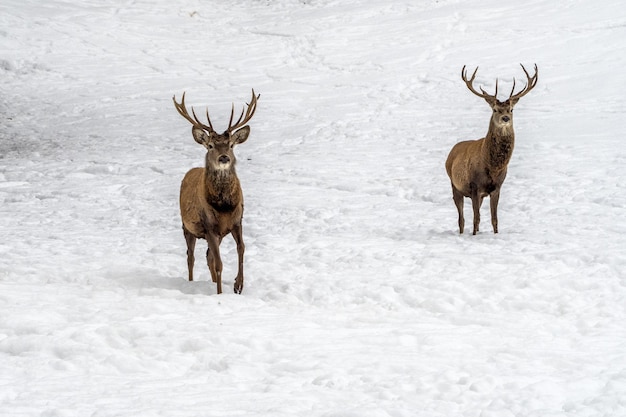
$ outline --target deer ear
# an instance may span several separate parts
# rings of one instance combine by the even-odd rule
[[[233,143],[239,144],[244,143],[247,139],[249,135],[250,131],[250,127],[248,126],[244,126],[244,127],[238,130],[234,133],[232,135],[232,139]]]
[[[201,129],[194,126],[193,128],[192,126],[192,134],[196,142],[202,145],[207,146],[209,139],[209,137],[204,130]]]

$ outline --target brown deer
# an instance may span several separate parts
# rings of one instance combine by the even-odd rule
[[[497,79],[494,95],[489,95],[480,87],[481,92],[476,91],[473,84],[478,68],[474,72],[468,81],[465,65],[462,70],[462,79],[471,92],[487,101],[493,112],[491,117],[487,134],[483,139],[459,142],[451,149],[446,162],[446,170],[451,182],[452,187],[453,199],[458,211],[458,223],[461,235],[464,230],[464,218],[463,213],[464,197],[471,198],[473,210],[473,235],[479,231],[480,215],[479,211],[484,197],[490,196],[491,221],[494,233],[498,233],[497,207],[499,202],[500,190],[507,173],[507,167],[513,152],[514,144],[513,109],[519,99],[532,90],[537,82],[538,70],[535,63],[535,72],[532,78],[522,64],[521,66],[527,78],[527,84],[522,90],[515,94],[515,79],[509,97],[506,101],[502,102],[497,99],[498,87]]]
[[[233,125],[234,107],[233,103],[228,129],[221,134],[215,132],[211,123],[207,109],[206,114],[208,126],[199,121],[192,106],[193,119],[188,113],[185,103],[185,92],[180,103],[177,103],[174,95],[173,100],[178,113],[192,124],[192,134],[196,142],[206,147],[205,168],[192,168],[183,178],[180,191],[180,209],[187,249],[188,279],[193,282],[194,250],[197,239],[206,239],[208,246],[206,257],[212,279],[217,285],[217,294],[222,293],[222,264],[219,249],[222,238],[231,233],[236,243],[238,256],[238,271],[234,285],[234,292],[240,294],[243,288],[244,277],[243,272],[243,263],[245,247],[243,240],[242,221],[244,206],[242,190],[235,169],[236,160],[233,150],[234,146],[246,141],[250,132],[250,127],[246,125],[255,113],[258,97],[252,89],[252,99]]]

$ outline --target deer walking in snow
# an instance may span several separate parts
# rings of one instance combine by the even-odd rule
[[[252,99],[237,121],[233,125],[234,108],[233,104],[228,128],[221,135],[214,131],[207,108],[206,114],[208,126],[199,121],[192,107],[193,119],[189,114],[185,105],[185,93],[179,104],[173,96],[174,104],[179,114],[192,124],[192,134],[195,140],[207,149],[204,168],[192,168],[183,178],[180,191],[180,209],[187,249],[188,277],[193,282],[194,252],[196,239],[205,239],[208,244],[206,258],[212,279],[217,285],[217,294],[222,293],[222,263],[219,249],[222,238],[231,233],[236,243],[238,256],[238,271],[234,284],[234,292],[240,294],[244,284],[243,265],[245,246],[243,241],[242,222],[244,206],[242,190],[235,169],[236,160],[233,150],[235,145],[245,142],[250,132],[250,127],[246,125],[255,113],[258,97],[252,89]]]
[[[481,87],[479,92],[474,88],[473,84],[478,68],[474,72],[468,81],[465,65],[462,70],[462,79],[472,93],[484,99],[493,110],[487,134],[483,139],[459,142],[451,149],[446,162],[446,171],[451,180],[453,199],[458,211],[458,222],[460,233],[464,232],[464,220],[463,211],[464,197],[468,197],[472,200],[473,215],[473,235],[479,231],[480,215],[479,211],[484,197],[490,196],[491,221],[494,233],[498,233],[497,207],[499,202],[500,190],[507,173],[507,167],[513,152],[514,144],[513,109],[519,99],[532,90],[537,83],[538,69],[534,66],[535,74],[531,77],[522,64],[521,66],[527,78],[527,84],[522,90],[515,94],[515,79],[509,97],[506,101],[502,102],[497,99],[498,87],[497,79],[494,95],[487,94]]]

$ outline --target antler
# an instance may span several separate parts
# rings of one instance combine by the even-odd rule
[[[496,99],[498,90],[498,81],[496,78],[496,85],[495,94],[491,95],[485,92],[482,87],[480,87],[481,93],[480,93],[474,89],[473,84],[478,68],[476,68],[469,80],[467,78],[466,66],[463,66],[462,71],[462,79],[465,83],[467,87],[471,92],[480,97],[486,99]]]
[[[520,64],[527,78],[527,84],[521,91],[516,94],[513,94],[515,89],[515,77],[513,80],[513,85],[509,96],[509,100],[518,100],[532,90],[536,86],[538,74],[538,69],[536,64],[534,65],[535,73],[531,78],[528,72],[522,64]],[[476,95],[485,99],[497,99],[498,89],[498,79],[496,79],[496,86],[494,95],[490,95],[484,91],[485,90],[480,86],[481,93],[477,91],[473,86],[473,82],[477,73],[478,67],[477,67],[468,81],[467,77],[466,66],[462,67],[462,78],[469,90]]]
[[[234,113],[234,104],[233,104],[230,117],[228,131],[232,132],[244,126],[253,116],[256,110],[257,100],[261,96],[255,94],[254,89],[252,89],[252,97],[250,103],[246,103],[247,105],[247,111],[244,107],[240,116],[233,126],[232,124]],[[244,109],[245,111],[245,118],[244,115]]]
[[[509,96],[509,100],[517,100],[525,95],[532,90],[535,86],[537,82],[538,78],[538,69],[536,63],[534,66],[535,74],[531,77],[525,68],[522,64],[520,64],[527,78],[527,83],[525,87],[521,91],[514,95],[513,94],[515,87],[515,80],[514,78],[513,87]]]
[[[207,107],[206,114],[209,125],[208,126],[199,121],[192,106],[191,108],[193,116],[193,120],[189,115],[185,103],[185,91],[182,97],[181,103],[177,103],[174,95],[173,98],[174,104],[179,114],[187,120],[194,126],[201,129],[205,130],[209,132],[215,132],[212,126]]]

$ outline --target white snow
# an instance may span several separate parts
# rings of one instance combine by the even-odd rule
[[[2,0],[0,14],[0,416],[162,416],[479,417],[626,416],[626,151],[623,124],[626,107],[626,15],[622,1],[377,0],[69,1]],[[185,247],[178,210],[178,188],[185,171],[203,163],[204,149],[193,141],[189,124],[176,113],[171,98],[187,91],[187,103],[202,111],[207,105],[219,130],[226,126],[232,101],[240,109],[253,88],[261,95],[249,140],[237,148],[238,171],[245,195],[245,284],[242,296],[231,293],[237,262],[234,242],[228,237],[222,244],[226,292],[218,296],[203,259],[204,241],[196,248],[196,282],[187,282]],[[460,140],[480,138],[486,133],[490,109],[460,81],[461,67],[479,68],[476,82],[491,90],[499,77],[502,92],[525,79],[519,64],[539,67],[539,85],[515,107],[516,146],[499,203],[500,233],[493,235],[485,203],[480,234],[471,237],[471,208],[466,201],[466,234],[458,236],[455,209],[444,164],[449,149]]]

